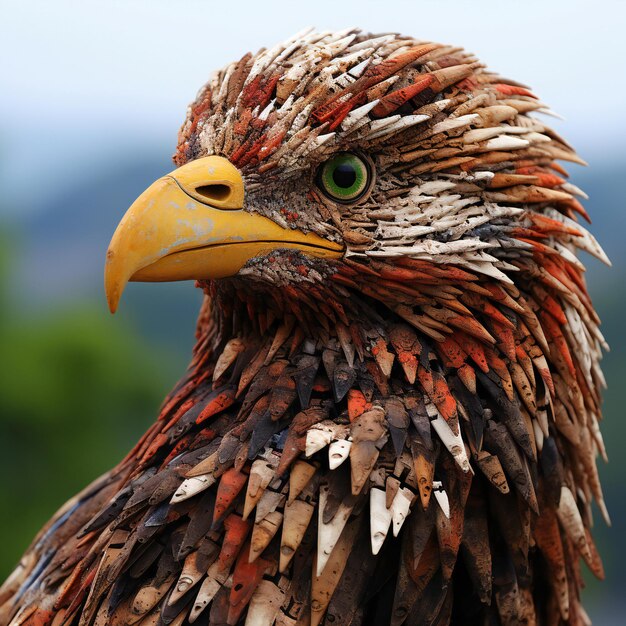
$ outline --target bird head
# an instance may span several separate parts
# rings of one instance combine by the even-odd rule
[[[127,281],[197,280],[208,289],[235,285],[236,292],[263,299],[272,289],[295,301],[292,312],[327,310],[331,302],[343,314],[356,301],[345,296],[349,291],[383,303],[436,339],[441,337],[441,307],[460,289],[486,281],[504,297],[526,280],[536,280],[546,266],[538,259],[572,263],[577,246],[602,256],[600,248],[574,218],[585,211],[575,197],[580,191],[566,181],[557,159],[581,162],[572,149],[531,113],[550,111],[527,88],[489,72],[471,55],[456,47],[423,42],[393,34],[374,36],[351,30],[338,33],[307,32],[255,55],[248,54],[215,74],[188,109],[174,158],[177,168],[150,186],[129,209],[114,235],[107,256],[105,282],[109,306],[114,312]]]

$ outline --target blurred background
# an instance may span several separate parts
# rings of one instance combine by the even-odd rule
[[[212,71],[247,52],[275,43],[309,25],[332,30],[354,25],[376,32],[395,31],[467,47],[500,73],[528,84],[565,119],[553,125],[576,146],[591,167],[569,166],[574,182],[591,195],[586,207],[594,220],[593,230],[615,265],[611,271],[588,258],[588,281],[612,349],[604,361],[608,383],[603,430],[611,461],[600,468],[613,526],[606,529],[598,516],[597,537],[608,577],[602,585],[588,578],[587,605],[596,626],[622,626],[626,609],[621,568],[626,561],[626,535],[624,382],[626,378],[626,337],[621,325],[626,311],[626,213],[622,191],[626,169],[626,84],[624,73],[623,31],[626,26],[626,2],[616,1],[526,0],[523,4],[496,0],[416,0],[385,3],[360,0],[293,2],[235,0],[227,3],[193,0],[0,0],[0,394],[0,580],[6,577],[37,530],[63,501],[118,461],[152,421],[165,394],[183,372],[189,357],[200,296],[189,282],[175,285],[130,285],[115,319],[107,312],[102,285],[103,260],[108,241],[125,209],[153,180],[173,168],[170,159],[186,106]]]

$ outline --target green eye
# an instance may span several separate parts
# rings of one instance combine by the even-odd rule
[[[330,198],[339,202],[352,202],[361,197],[369,189],[370,171],[367,163],[355,154],[344,152],[336,155],[321,166],[319,173],[318,183],[321,188]]]

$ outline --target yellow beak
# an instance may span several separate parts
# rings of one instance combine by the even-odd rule
[[[244,210],[244,184],[241,174],[227,159],[217,156],[209,156],[190,162],[156,181],[132,204],[115,231],[107,252],[105,271],[105,291],[110,310],[115,313],[122,293],[128,281],[154,282],[187,280],[216,279],[235,275],[250,259],[277,249],[294,248],[316,257],[339,258],[343,252],[342,246],[314,234],[283,228],[268,218]]]

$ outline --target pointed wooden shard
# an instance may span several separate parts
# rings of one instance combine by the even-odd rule
[[[331,420],[325,420],[311,426],[306,433],[306,442],[305,453],[308,458],[331,443],[334,439],[338,440],[347,438],[348,428],[346,425],[338,424]]]
[[[219,449],[218,449],[193,467],[185,475],[187,478],[192,477],[202,476],[207,474],[211,474],[216,470],[219,463]]]
[[[392,327],[390,331],[390,340],[407,380],[411,385],[415,383],[418,365],[418,358],[421,352],[422,348],[416,333],[411,327],[405,324],[397,324]]]
[[[310,457],[314,454],[328,445],[329,445],[333,437],[332,430],[328,428],[312,427],[307,431],[306,438],[305,456]]]
[[[392,511],[386,507],[386,494],[384,490],[373,486],[370,490],[370,526],[371,546],[372,554],[377,555],[382,547],[392,522]]]
[[[243,520],[247,519],[252,510],[261,498],[265,490],[274,478],[276,465],[265,459],[259,458],[254,461],[251,467],[248,482],[243,514]]]
[[[333,380],[334,372],[336,365],[340,355],[338,350],[339,346],[334,341],[335,349],[328,348],[324,349],[322,353],[322,361],[327,378],[332,381]]]
[[[293,502],[303,490],[315,473],[317,469],[316,466],[303,460],[299,459],[292,466],[289,476],[289,493],[288,502]]]
[[[584,555],[585,559],[591,560],[591,553],[587,543],[584,524],[574,496],[572,492],[567,486],[563,485],[561,489],[561,496],[557,511],[558,518],[563,528],[578,550],[581,555]]]
[[[284,509],[284,516],[281,541],[279,572],[285,573],[292,559],[302,540],[310,522],[314,511],[314,504],[303,500],[298,499],[287,503]]]
[[[308,408],[316,375],[318,371],[320,363],[319,356],[304,354],[297,359],[296,369],[293,375],[296,385],[296,389],[302,410]]]
[[[270,348],[269,342],[266,342],[263,346],[244,370],[241,375],[237,389],[236,396],[239,397],[255,377],[262,367]]]
[[[392,441],[397,458],[402,454],[407,435],[407,430],[409,423],[409,418],[408,413],[403,403],[399,398],[394,397],[387,399],[384,403],[384,408]]]
[[[357,417],[364,413],[367,410],[371,409],[372,405],[367,400],[362,391],[353,388],[349,390],[347,395],[348,415],[351,422]]]
[[[371,351],[383,375],[388,379],[391,375],[392,366],[395,359],[395,355],[388,351],[386,341],[381,338],[372,347]]]
[[[174,580],[173,575],[165,579],[157,586],[146,586],[139,589],[134,598],[131,605],[131,611],[127,618],[127,624],[134,624],[151,611],[167,593]]]
[[[296,398],[297,394],[295,381],[293,377],[293,370],[290,368],[285,368],[284,372],[278,379],[272,389],[269,407],[269,411],[272,421],[278,421],[286,412]]]
[[[387,440],[387,427],[383,408],[376,406],[364,413],[353,421],[350,430],[353,442],[350,451],[352,494],[358,496],[376,463],[381,449]]]
[[[245,349],[245,342],[240,338],[233,338],[227,342],[215,365],[212,378],[213,382],[219,379],[226,371],[235,360],[240,353]]]
[[[409,513],[415,495],[408,487],[402,487],[396,494],[391,506],[391,511],[393,526],[393,533],[394,537],[397,537]]]
[[[225,580],[228,573],[231,567],[238,555],[248,535],[251,524],[232,512],[224,521],[224,528],[225,532],[217,561],[212,565],[211,569],[220,580]]]
[[[481,450],[476,455],[476,460],[480,469],[488,479],[501,493],[505,494],[509,493],[510,489],[500,461],[497,456],[489,454],[486,450]]]
[[[316,575],[321,576],[332,552],[346,524],[354,507],[354,501],[349,506],[342,501],[332,519],[326,525],[324,522],[324,511],[328,499],[329,489],[327,484],[321,484],[319,491],[319,507],[318,534],[316,563],[317,563]]]
[[[341,323],[337,323],[335,327],[339,341],[345,356],[348,366],[352,368],[354,364],[355,350],[348,328]]]
[[[320,555],[319,549],[313,561],[313,569],[311,587],[311,619],[310,626],[319,626],[327,609],[333,594],[342,576],[355,541],[358,528],[358,522],[352,522],[338,538],[330,555],[325,558],[325,565],[320,569],[319,559]]]
[[[495,452],[507,475],[519,493],[535,513],[539,515],[538,504],[535,489],[526,458],[521,452],[504,424],[498,423],[489,419],[485,436],[491,449]]]
[[[413,456],[415,471],[421,503],[424,510],[428,508],[432,491],[435,466],[431,459],[432,453],[428,455],[427,451],[421,452],[417,450],[413,451]]]
[[[181,502],[192,497],[213,485],[217,481],[212,473],[208,473],[201,475],[188,478],[183,481],[172,497],[170,501],[173,504]]]
[[[459,378],[467,389],[474,395],[476,394],[476,374],[474,368],[468,364],[463,364],[457,371]]]
[[[340,402],[345,396],[356,380],[356,370],[348,364],[345,360],[339,360],[335,366],[333,371],[332,382],[335,401]]]
[[[264,364],[266,365],[272,362],[273,358],[281,347],[289,337],[295,323],[295,318],[292,316],[288,316],[285,321],[277,330],[270,348],[265,359]]]
[[[216,500],[213,519],[213,528],[217,527],[225,515],[229,510],[246,483],[248,476],[234,468],[229,468],[222,476],[217,489]]]
[[[245,626],[272,626],[284,600],[285,592],[272,582],[268,580],[261,580],[256,590],[251,597],[246,617]]]
[[[385,482],[386,508],[390,508],[395,497],[400,487],[400,480],[396,476],[392,475],[387,475]]]
[[[203,409],[199,414],[195,421],[196,424],[199,424],[230,407],[234,403],[235,399],[236,390],[234,386],[227,386],[225,387],[220,387],[210,394]]]
[[[264,572],[271,566],[271,562],[259,557],[252,563],[249,562],[249,543],[241,552],[237,561],[233,574],[232,586],[230,590],[227,623],[232,626],[236,624],[245,609],[253,594],[262,579]]]
[[[278,508],[282,507],[285,500],[285,495],[280,492],[274,491],[267,489],[269,490],[264,491],[262,496],[257,505],[255,520],[255,524],[257,524],[262,520],[270,513],[274,512]]]
[[[350,450],[351,472],[351,486],[353,495],[358,495],[368,479],[375,465],[379,455],[379,450],[373,441],[361,441],[353,444]]]
[[[443,419],[436,409],[433,410],[436,414],[435,420],[431,418],[431,423],[443,444],[448,450],[464,473],[471,471],[471,467],[467,455],[464,443],[460,431],[456,436],[445,419]],[[430,408],[434,408],[432,404]]]
[[[185,595],[194,585],[200,581],[205,574],[205,571],[199,569],[197,560],[198,552],[196,551],[188,555],[184,563],[182,571],[175,586],[168,599],[167,603],[169,606],[173,605]]]
[[[277,532],[281,525],[283,520],[283,513],[276,511],[271,511],[262,520],[254,525],[251,536],[250,545],[249,562],[252,563],[257,559],[269,544]]]

